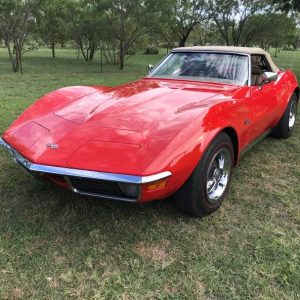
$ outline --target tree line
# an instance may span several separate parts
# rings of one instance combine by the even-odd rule
[[[154,49],[159,47],[172,48],[177,46],[214,44],[221,45],[246,46],[259,46],[265,49],[287,47],[296,48],[299,35],[299,31],[297,22],[300,9],[299,0],[128,0],[0,0],[0,39],[7,50],[11,63],[13,72],[22,72],[22,57],[24,53],[34,50],[43,45],[50,47],[54,59],[57,46],[75,45],[81,53],[84,60],[89,61],[93,60],[96,51],[101,50],[107,63],[118,64],[123,70],[125,62],[136,50],[148,47],[149,53]]]

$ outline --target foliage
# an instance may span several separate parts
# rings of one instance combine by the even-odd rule
[[[128,51],[140,37],[144,35],[150,31],[147,25],[147,11],[145,3],[138,0],[111,0],[108,8],[105,12],[106,17],[112,33],[114,37],[119,43],[119,59],[120,69],[124,69],[125,56]]]
[[[154,18],[155,22],[155,30],[159,31],[160,34],[164,41],[171,44],[175,47],[178,41],[178,46],[184,47],[190,34],[196,26],[203,23],[207,18],[207,9],[205,0],[166,0],[164,1],[152,1],[149,10],[153,11]]]
[[[300,12],[300,1],[298,0],[274,0],[274,3],[279,5],[280,9],[284,10],[282,11],[291,12],[296,11]]]
[[[189,42],[193,44],[194,45],[198,45],[202,46],[207,45],[222,45],[224,42],[222,38],[216,25],[212,22],[208,22],[208,24],[204,25],[200,25],[195,28],[191,33],[189,37]]]
[[[39,14],[37,15],[38,35],[42,40],[44,44],[49,45],[52,50],[52,57],[55,58],[55,47],[57,43],[63,44],[68,39],[67,30],[67,26],[68,22],[66,22],[67,18],[66,17],[66,11],[65,0],[53,0],[51,1],[43,1],[41,6],[39,9]]]
[[[36,9],[39,3],[39,0],[0,0],[0,32],[1,34],[8,52],[12,67],[13,72],[18,72],[19,70],[22,74],[22,54],[25,52],[30,51],[36,48],[36,46],[32,44],[27,48],[25,50],[24,46],[32,29],[35,25],[36,20],[35,15]]]
[[[260,47],[268,50],[271,46],[277,49],[285,45],[291,45],[297,37],[296,38],[297,33],[296,26],[294,19],[284,14],[272,13],[267,14],[262,14],[251,16],[248,23],[243,36],[243,43],[246,45],[259,45]]]
[[[143,49],[165,46],[169,49],[177,46],[215,44],[219,45],[260,46],[266,48],[273,46],[277,48],[292,45],[296,47],[299,34],[296,29],[296,25],[291,16],[295,17],[295,12],[290,9],[288,15],[282,11],[283,7],[278,4],[274,5],[272,0],[126,0],[55,0],[51,1],[39,0],[0,0],[0,34],[8,51],[13,71],[22,70],[22,54],[37,48],[39,44],[46,45],[52,49],[52,57],[55,57],[55,50],[58,44],[62,46],[71,45],[78,48],[78,60],[81,55],[87,61],[92,61],[96,51],[100,50],[106,62],[119,65],[122,70],[126,61],[131,57],[130,53]],[[296,1],[288,0],[288,7],[298,8]],[[285,2],[280,0],[273,0],[279,2]]]
[[[281,141],[269,138],[260,143],[246,154],[234,171],[230,191],[220,210],[213,215],[202,219],[189,218],[175,208],[172,198],[143,205],[101,200],[76,195],[52,185],[37,181],[21,170],[4,150],[0,150],[0,299],[131,299],[135,300],[166,299],[196,300],[203,299],[225,300],[230,299],[253,299],[296,300],[300,298],[299,230],[300,220],[300,169],[300,125],[298,122],[293,138]],[[23,76],[10,73],[7,63],[7,53],[0,49],[0,60],[1,93],[0,102],[0,132],[4,131],[15,118],[38,97],[62,86],[81,85],[115,85],[141,78],[147,74],[147,64],[157,64],[164,54],[154,55],[135,55],[128,62],[125,73],[112,65],[104,65],[104,73],[100,73],[99,62],[94,60],[88,64],[76,58],[76,50],[58,49],[55,61],[49,56],[49,49],[40,49],[25,56],[23,63],[26,70]],[[291,56],[296,55],[294,70],[300,79],[300,52],[287,52],[283,51],[276,61],[279,67],[288,68],[291,61]]]
[[[96,11],[93,5],[88,2],[90,1],[80,0],[71,0],[67,2],[65,20],[70,20],[67,23],[68,33],[71,38],[75,41],[81,52],[85,60],[86,61],[90,61],[93,59],[95,51],[100,45],[102,40],[105,38],[106,34],[107,27],[105,27],[105,23],[103,13],[103,7],[101,6],[102,11]]]
[[[155,55],[159,54],[159,49],[152,47],[148,47],[147,49],[146,47],[144,54],[150,55],[148,54]]]
[[[270,11],[271,8],[269,0],[239,0],[241,1],[233,0],[209,0],[209,12],[210,16],[216,25],[221,35],[228,46],[231,45],[237,46],[243,44],[242,40],[245,29],[250,19],[254,15],[264,13]]]

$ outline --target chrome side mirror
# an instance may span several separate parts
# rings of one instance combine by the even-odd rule
[[[148,74],[149,74],[153,71],[154,67],[153,65],[149,64],[148,67]]]
[[[259,87],[259,89],[262,89],[263,85],[273,81],[276,81],[278,78],[278,73],[274,72],[264,72],[262,76],[262,81]]]

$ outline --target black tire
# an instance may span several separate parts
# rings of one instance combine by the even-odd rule
[[[282,117],[279,122],[273,130],[271,134],[272,137],[276,138],[285,139],[291,136],[294,130],[295,120],[296,122],[297,109],[298,99],[297,94],[293,93],[286,109],[283,116]],[[295,119],[292,126],[290,126],[290,119],[292,111],[293,110],[295,110]]]
[[[178,208],[198,217],[204,216],[210,214],[218,209],[222,203],[227,193],[230,183],[234,160],[233,146],[230,137],[225,133],[220,133],[212,142],[207,149],[194,171],[185,183],[175,194],[175,202]],[[215,165],[219,154],[221,159],[223,151],[228,158],[228,162],[226,164],[226,168],[229,170],[225,187],[220,197],[212,202],[211,196],[208,192],[208,187],[209,179],[214,178],[214,176],[210,176],[209,172],[211,173],[213,169],[212,165]],[[215,167],[214,174],[215,176],[216,171],[219,167]],[[225,176],[225,170],[224,173],[221,177]],[[218,178],[220,179],[220,174],[218,174]]]

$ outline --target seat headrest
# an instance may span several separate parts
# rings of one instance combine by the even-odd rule
[[[251,74],[255,75],[259,75],[263,74],[263,71],[261,67],[256,65],[252,65],[251,68]]]

